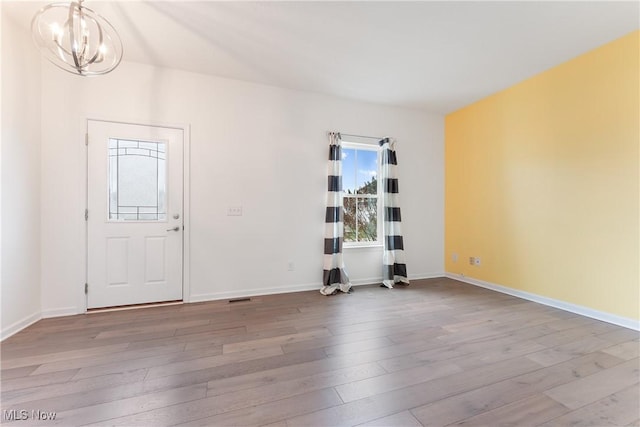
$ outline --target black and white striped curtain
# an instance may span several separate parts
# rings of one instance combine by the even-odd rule
[[[395,148],[395,141],[389,138],[385,138],[380,141],[380,158],[381,164],[380,171],[381,175],[380,180],[383,187],[383,237],[384,241],[383,262],[383,284],[390,289],[397,283],[409,284],[404,253],[403,237],[401,229],[401,212],[399,200],[399,188],[397,174],[397,158]]]
[[[342,155],[341,138],[339,133],[329,132],[330,144],[328,166],[328,180],[327,203],[325,220],[323,287],[320,291],[323,295],[331,295],[338,291],[349,292],[351,285],[349,278],[345,270],[342,251],[343,247],[344,220],[342,182]]]

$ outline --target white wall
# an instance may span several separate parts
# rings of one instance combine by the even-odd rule
[[[40,318],[41,311],[40,294],[40,165],[41,158],[40,129],[40,59],[32,44],[29,33],[14,23],[6,14],[2,12],[2,59],[1,74],[2,95],[1,166],[1,203],[2,207],[1,234],[1,338],[5,338]]]
[[[406,251],[409,272],[412,277],[443,275],[443,116],[418,111],[386,107],[174,70],[162,69],[136,63],[122,63],[114,73],[96,78],[80,78],[42,64],[43,160],[42,175],[42,302],[45,316],[84,311],[84,256],[85,156],[83,136],[86,117],[148,123],[191,125],[191,226],[190,301],[321,287],[328,130],[397,138]],[[353,249],[346,254],[347,266],[354,282],[368,282],[380,278],[380,249]],[[243,205],[243,217],[226,217],[226,207]],[[288,259],[295,263],[295,272],[286,271]]]

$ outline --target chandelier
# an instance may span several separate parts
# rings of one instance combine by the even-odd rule
[[[106,19],[82,5],[83,0],[67,3],[55,3],[47,5],[38,11],[32,20],[31,27],[33,40],[46,58],[55,65],[68,72],[85,76],[99,75],[108,73],[117,67],[122,58],[123,50],[122,43],[115,29]]]

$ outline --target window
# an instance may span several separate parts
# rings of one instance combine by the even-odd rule
[[[344,217],[344,241],[346,246],[358,246],[379,244],[380,231],[378,221],[379,204],[378,173],[378,146],[343,142],[342,147],[342,158],[344,199],[343,203],[345,212]]]
[[[109,207],[108,218],[112,221],[166,221],[166,142],[153,142],[117,139],[111,138],[109,142]]]

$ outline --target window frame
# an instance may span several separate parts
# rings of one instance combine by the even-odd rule
[[[349,149],[364,151],[371,151],[376,153],[376,175],[377,187],[375,196],[371,194],[358,194],[348,195],[343,187],[342,196],[343,212],[345,209],[345,197],[356,199],[356,213],[358,205],[357,198],[374,198],[376,199],[377,241],[347,241],[343,239],[343,248],[364,248],[383,247],[382,234],[382,223],[381,219],[382,205],[382,194],[380,182],[380,174],[381,170],[380,159],[380,150],[377,144],[355,142],[342,140],[342,150]],[[354,173],[357,175],[358,166],[357,161],[357,155],[356,153],[355,169]],[[344,181],[344,166],[342,174]]]

